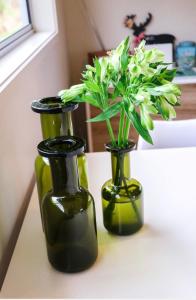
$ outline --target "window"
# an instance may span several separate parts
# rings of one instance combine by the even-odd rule
[[[24,40],[24,36],[29,35],[29,32],[33,31],[32,30],[31,21],[30,17],[28,1],[26,0],[0,0],[0,54],[1,56],[3,50],[4,53],[7,52],[23,38]]]

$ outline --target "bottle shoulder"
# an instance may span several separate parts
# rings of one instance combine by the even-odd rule
[[[90,201],[94,201],[94,199],[92,195],[89,191],[89,190],[82,186],[81,187],[80,185],[79,190],[81,194],[81,195],[85,195],[88,196],[89,200]]]
[[[134,187],[138,187],[142,189],[142,186],[140,182],[134,178],[127,179],[126,177],[125,181],[127,186],[134,188]],[[105,187],[111,186],[112,187],[117,187],[114,183],[112,179],[107,180],[104,184],[103,183],[102,189]],[[122,186],[124,186],[124,183],[122,183]]]
[[[57,210],[61,211],[62,213],[69,214],[76,214],[86,210],[93,205],[94,207],[94,200],[92,196],[86,189],[82,188],[79,191],[73,194],[68,193],[64,193],[61,195],[55,195],[53,191],[52,190],[47,193],[43,200],[43,209],[50,210],[50,209]]]
[[[141,196],[142,192],[142,187],[141,183],[137,180],[133,178],[129,179],[125,179],[124,184],[123,182],[122,186],[116,186],[113,181],[112,179],[106,181],[102,187],[102,197],[109,200],[111,199],[115,199],[115,201],[121,201],[123,197],[123,199],[137,198]]]

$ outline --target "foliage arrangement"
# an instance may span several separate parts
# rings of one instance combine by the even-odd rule
[[[114,147],[125,148],[128,142],[131,123],[139,134],[149,143],[153,143],[149,132],[154,128],[151,115],[160,114],[164,120],[168,120],[176,117],[174,106],[179,105],[180,90],[172,81],[176,73],[176,69],[168,69],[168,64],[164,64],[164,53],[156,49],[145,49],[145,43],[143,40],[135,50],[133,55],[129,54],[130,44],[129,36],[115,49],[109,52],[107,57],[97,58],[94,59],[93,66],[87,65],[85,70],[82,75],[83,79],[81,84],[75,85],[58,93],[64,103],[71,101],[78,102],[85,102],[100,109],[101,113],[93,119],[88,120],[88,122],[95,122],[106,121],[107,126],[111,141]],[[111,124],[110,119],[119,114],[119,122],[118,137],[116,138]]]

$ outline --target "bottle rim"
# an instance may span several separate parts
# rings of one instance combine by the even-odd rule
[[[49,158],[56,157],[65,157],[69,156],[69,157],[73,156],[78,155],[84,152],[85,148],[85,141],[82,139],[76,136],[58,136],[60,137],[51,138],[44,140],[38,144],[37,148],[38,152],[41,156]]]
[[[39,113],[55,114],[60,113],[66,112],[73,111],[78,108],[78,103],[70,102],[69,102],[66,104],[64,104],[59,96],[54,96],[50,97],[47,97],[32,101],[31,108],[34,112]]]
[[[112,142],[107,143],[104,145],[106,150],[107,151],[113,153],[120,154],[129,152],[135,149],[136,147],[136,143],[134,141],[130,140],[129,140],[126,146],[127,147],[121,148],[117,146],[113,146],[112,143]]]

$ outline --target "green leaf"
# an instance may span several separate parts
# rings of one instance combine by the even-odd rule
[[[119,96],[120,96],[119,90],[115,87],[114,91],[110,94],[110,98],[113,100],[114,100]]]
[[[99,108],[99,104],[96,102],[98,101],[91,96],[89,95],[82,95],[81,97],[77,97],[74,101],[75,102],[82,103],[84,102],[96,107]]]
[[[145,109],[144,105],[142,105],[140,106],[141,110],[141,122],[142,126],[148,130],[153,130],[154,126],[153,122],[150,116],[149,115],[148,111]]]
[[[96,68],[96,74],[97,78],[100,78],[101,76],[101,67],[98,59],[96,57],[94,60],[95,70]]]
[[[101,92],[101,90],[98,84],[92,81],[85,81],[85,84],[88,90],[92,92],[99,93]]]
[[[160,97],[158,101],[157,102],[158,107],[161,114],[163,118],[163,119],[168,120],[176,117],[176,113],[172,105],[169,104],[164,97]]]
[[[156,108],[152,102],[151,101],[148,101],[144,102],[139,104],[139,105],[142,110],[149,114],[157,114],[158,112]]]
[[[163,78],[166,80],[170,81],[171,82],[174,78],[176,75],[176,69],[168,70],[166,68],[162,74]]]
[[[128,53],[130,46],[129,47],[130,38],[131,37],[127,36],[124,41],[124,47],[123,51],[124,53]]]
[[[107,57],[99,58],[94,58],[94,66],[87,65],[86,69],[83,73],[83,84],[72,87],[59,93],[63,102],[73,101],[76,102],[85,102],[99,108],[101,113],[97,116],[88,122],[106,121],[108,123],[110,118],[116,115],[121,111],[122,104],[127,116],[140,135],[148,142],[152,143],[150,132],[153,128],[153,122],[150,115],[160,113],[165,120],[175,117],[175,111],[173,107],[179,105],[180,90],[172,81],[176,73],[176,69],[168,70],[168,65],[163,62],[163,53],[156,49],[145,50],[145,40],[135,49],[134,55],[129,55],[129,45],[130,47],[129,36],[120,43],[117,48],[111,51]],[[125,130],[126,136],[128,129],[119,126],[121,133]],[[120,102],[117,101],[119,96],[122,98]],[[110,136],[113,135],[110,127]]]
[[[121,81],[119,81],[116,86],[116,87],[121,94],[125,93],[124,92],[125,87],[124,86]]]
[[[137,131],[142,137],[142,138],[148,142],[148,143],[153,144],[152,138],[151,137],[147,129],[142,126],[140,115],[137,113],[135,109],[131,112],[130,113],[129,108],[127,104],[125,107],[125,111],[128,118],[131,122],[134,127]]]
[[[163,52],[155,48],[151,48],[153,49],[145,50],[145,58],[147,62],[148,60],[148,63],[159,63],[164,61],[164,56],[165,56]]]
[[[175,105],[177,102],[177,97],[173,94],[165,94],[165,99],[166,97],[167,101],[173,105]]]
[[[108,61],[108,57],[102,57],[99,59],[100,67],[101,67],[101,71],[100,78],[101,82],[103,82],[107,74]]]
[[[129,36],[127,36],[119,45],[114,51],[115,52],[120,56],[122,56],[122,54],[127,52],[129,48]]]
[[[178,86],[172,83],[168,83],[166,84],[162,84],[164,85],[157,86],[153,88],[148,88],[147,90],[150,94],[154,96],[158,96],[162,95],[166,93],[172,93],[177,96],[179,96],[181,94],[180,89],[177,87]]]
[[[88,120],[88,122],[97,122],[104,121],[113,117],[118,113],[119,113],[121,107],[121,103],[119,102],[109,107],[100,114],[94,118]]]
[[[177,98],[177,101],[175,105],[173,106],[177,107],[175,106],[180,106],[181,104],[180,99]]]
[[[121,58],[121,67],[123,71],[126,71],[127,67],[129,63],[129,57],[127,53],[123,53],[122,57]]]
[[[129,63],[129,37],[127,37],[124,41],[123,47],[123,51],[120,59],[121,65],[122,70],[124,71],[126,70]]]
[[[92,71],[94,73],[96,70],[93,66],[89,65],[86,65],[86,69]]]
[[[69,89],[64,90],[59,92],[58,94],[61,98],[63,102],[68,102],[75,99],[78,96],[82,94],[85,90],[85,85],[83,84],[78,84],[73,86]]]

